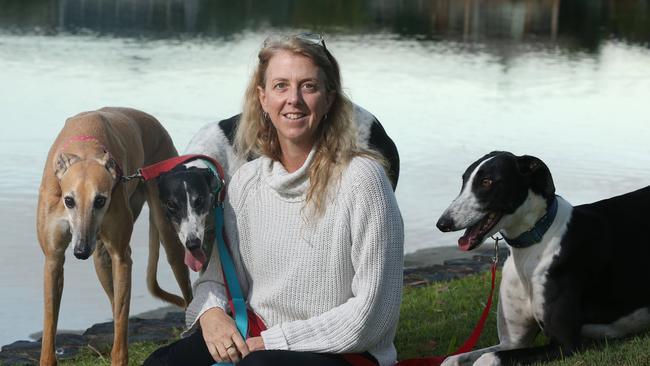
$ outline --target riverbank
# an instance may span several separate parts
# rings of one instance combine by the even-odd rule
[[[404,286],[409,287],[422,287],[434,282],[445,281],[462,278],[466,276],[488,270],[494,253],[491,245],[486,245],[471,252],[462,252],[456,247],[446,247],[428,248],[405,255]],[[168,306],[151,311],[135,315],[129,320],[129,343],[148,342],[162,343],[178,337],[179,331],[184,325],[184,314],[179,308]],[[104,322],[92,326],[84,331],[60,331],[57,337],[57,358],[62,359],[74,359],[82,348],[89,348],[95,350],[104,350],[109,349],[113,339],[113,322]],[[40,334],[34,334],[31,340],[22,340],[3,346],[0,352],[0,365],[37,365],[40,352]],[[507,248],[501,247],[499,256],[501,265],[507,256]]]

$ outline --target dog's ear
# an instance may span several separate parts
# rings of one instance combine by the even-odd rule
[[[202,175],[208,184],[209,188],[210,188],[210,192],[214,192],[217,188],[218,189],[221,183],[220,181],[213,173],[210,169],[202,169],[201,171]]]
[[[531,175],[539,169],[546,166],[540,159],[533,156],[524,155],[517,157],[517,166],[520,173],[524,175]]]
[[[100,158],[100,163],[104,165],[113,178],[113,179],[117,179],[118,172],[117,163],[113,157],[111,156],[109,152],[105,152],[101,159]]]
[[[517,156],[517,166],[519,171],[522,175],[529,176],[533,192],[537,193],[548,199],[554,198],[555,192],[555,186],[549,169],[543,161],[536,157],[527,155]]]
[[[61,152],[57,157],[54,163],[55,174],[60,181],[69,167],[80,160],[82,159],[75,154],[65,153]]]
[[[154,178],[156,182],[156,183],[160,183],[166,176],[170,174],[170,171],[163,171],[165,172],[161,172],[158,176]]]

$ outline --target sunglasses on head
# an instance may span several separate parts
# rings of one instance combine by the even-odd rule
[[[321,34],[308,32],[304,32],[292,36],[284,37],[284,39],[296,38],[304,42],[320,46],[326,49],[324,38]],[[278,39],[273,37],[268,37],[263,44],[264,48],[274,41]]]
[[[317,33],[304,32],[296,35],[295,38],[317,45],[321,46],[326,49],[324,39],[322,35]]]

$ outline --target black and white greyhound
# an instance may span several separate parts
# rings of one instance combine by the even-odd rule
[[[177,167],[167,173],[161,174],[157,181],[160,198],[168,218],[186,249],[185,262],[194,271],[200,271],[207,259],[212,246],[205,243],[212,243],[213,235],[210,231],[213,223],[211,217],[214,198],[215,177],[202,161],[198,160]],[[215,158],[223,167],[225,175],[224,179],[227,184],[232,175],[246,160],[236,155],[233,148],[234,137],[241,114],[228,119],[207,124],[199,130],[191,140],[183,154],[200,154]],[[361,107],[354,105],[354,113],[357,126],[359,143],[362,147],[374,150],[381,154],[388,164],[387,174],[395,190],[399,175],[399,156],[396,146],[375,116]]]
[[[650,224],[650,187],[593,203],[574,206],[556,194],[552,176],[547,166],[538,158],[531,156],[516,156],[508,152],[495,151],[484,156],[469,166],[463,175],[461,192],[441,216],[436,226],[445,232],[467,229],[458,241],[461,250],[471,250],[499,231],[509,245],[511,253],[503,267],[497,318],[499,345],[447,358],[442,365],[496,365],[527,364],[570,355],[588,341],[622,337],[650,329],[650,272],[648,264],[650,257],[650,236],[643,228]],[[532,347],[531,343],[541,330],[551,340],[547,346]]]

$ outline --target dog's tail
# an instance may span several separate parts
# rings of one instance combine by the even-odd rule
[[[150,212],[149,233],[149,254],[148,259],[146,280],[148,289],[152,295],[164,301],[175,305],[185,309],[188,304],[182,297],[167,292],[160,287],[157,280],[157,271],[160,248],[160,238],[159,229],[153,216]]]

